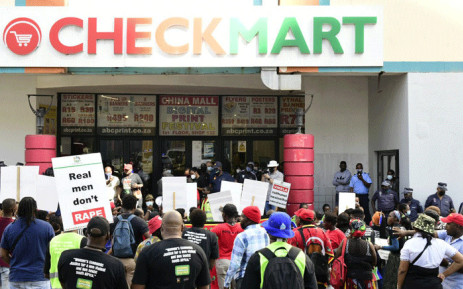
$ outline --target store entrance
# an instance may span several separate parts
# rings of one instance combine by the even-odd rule
[[[244,169],[248,162],[252,161],[260,168],[265,168],[270,160],[277,160],[276,149],[277,145],[275,139],[254,139],[244,138],[242,139],[237,138],[233,139],[227,139],[223,141],[223,160],[226,160],[231,163],[231,172],[234,173],[237,168]]]

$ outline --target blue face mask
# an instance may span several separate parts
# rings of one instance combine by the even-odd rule
[[[253,171],[252,170],[250,167],[246,167],[246,171],[249,172]]]
[[[211,172],[213,169],[213,167],[207,167],[207,171]]]
[[[112,174],[110,173],[105,173],[106,179],[109,180],[111,178]]]
[[[152,201],[147,201],[146,204],[147,208],[149,206],[153,206],[154,202]]]

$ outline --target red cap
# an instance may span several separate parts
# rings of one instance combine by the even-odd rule
[[[249,219],[255,222],[255,223],[259,223],[261,219],[261,213],[258,207],[256,206],[248,206],[242,210],[242,213]]]
[[[441,219],[442,222],[445,223],[454,223],[458,225],[463,226],[463,215],[455,213],[453,213],[446,217]]]
[[[111,209],[112,211],[115,207],[115,203],[111,201],[110,204]]]
[[[313,210],[301,208],[295,212],[295,215],[299,217],[301,219],[305,221],[313,221],[315,217],[315,214]]]
[[[149,234],[152,234],[160,228],[162,224],[162,219],[159,215],[154,217],[148,222]]]
[[[133,168],[132,164],[124,164],[124,170],[128,169],[126,170],[132,170]]]

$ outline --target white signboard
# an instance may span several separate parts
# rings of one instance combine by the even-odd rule
[[[355,210],[355,201],[356,195],[355,193],[341,192],[339,194],[339,212],[341,213],[350,208],[354,208]]]
[[[37,177],[39,173],[39,166],[8,166],[6,167],[1,167],[1,182],[0,201],[3,201],[5,199],[10,198],[14,199],[19,202],[23,197],[29,196],[35,198],[37,189]]]
[[[262,216],[264,213],[266,200],[268,189],[270,184],[266,182],[257,181],[246,179],[244,181],[242,194],[241,198],[241,202],[240,206],[241,210],[248,206],[256,206],[260,209]]]
[[[241,209],[240,207],[242,190],[243,188],[243,184],[234,182],[225,181],[221,181],[221,191],[230,191],[232,198],[232,204],[234,204],[237,208],[239,214],[241,214]]]
[[[158,1],[137,1],[137,5],[120,5],[118,1],[112,2],[110,7],[83,1],[85,4],[68,7],[1,7],[0,12],[0,24],[4,45],[0,45],[0,67],[210,67],[280,67],[284,66],[321,67],[362,67],[383,65],[383,19],[381,7],[367,6],[280,6],[228,7],[198,5],[194,0],[178,6]]]
[[[163,211],[165,212],[181,208],[185,209],[186,214],[188,214],[191,207],[197,207],[197,183],[190,183],[172,182],[169,179],[168,183],[163,181],[163,202],[162,200]],[[169,178],[170,179],[174,178]]]
[[[233,198],[230,191],[220,191],[222,192],[212,193],[208,195],[208,200],[210,204],[211,210],[212,215],[215,222],[223,222],[222,213],[220,210],[222,208],[227,204],[233,204]]]
[[[37,208],[41,210],[49,211],[54,212],[57,210],[58,204],[58,192],[56,186],[56,181],[55,177],[44,176],[42,175],[38,175],[37,180],[37,193],[35,199],[37,203]]]
[[[288,198],[290,191],[291,184],[289,183],[283,182],[279,182],[275,180],[272,187],[272,191],[270,195],[269,204],[281,208],[286,208]]]
[[[95,216],[101,216],[106,218],[111,224],[113,221],[112,213],[107,195],[106,185],[101,155],[98,153],[84,155],[54,158],[52,160],[56,183],[56,187],[59,194],[59,201],[62,214],[64,229],[67,231],[86,227],[91,218]]]

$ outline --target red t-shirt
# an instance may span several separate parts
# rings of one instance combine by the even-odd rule
[[[306,243],[309,241],[315,243],[319,244],[323,247],[325,251],[325,255],[330,256],[330,262],[334,256],[330,240],[327,235],[322,229],[318,228],[313,225],[309,225],[307,226],[302,226]],[[292,230],[295,232],[295,236],[287,241],[290,244],[303,250],[305,249],[305,247],[299,230],[301,227]]]
[[[333,229],[335,230],[327,230],[326,233],[331,242],[331,243],[333,249],[337,249],[340,245],[343,240],[347,238],[346,237],[344,233],[340,230],[337,228]]]
[[[237,223],[233,226],[227,223],[219,224],[210,230],[218,236],[219,254],[219,259],[226,259],[230,260],[234,242],[235,239],[238,234],[244,231],[239,223]]]
[[[7,218],[1,217],[0,220],[0,238],[1,240],[4,231],[7,226],[14,221],[13,218]],[[11,267],[1,259],[0,260],[0,267]]]

